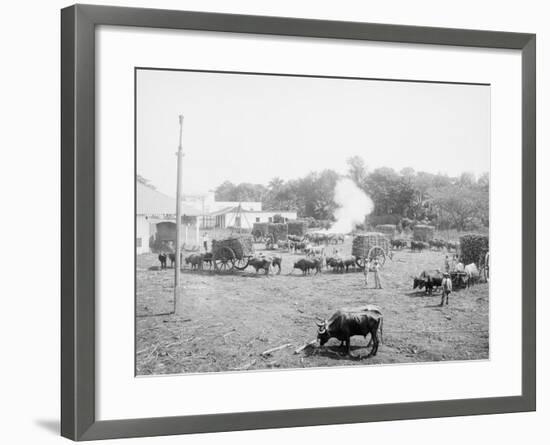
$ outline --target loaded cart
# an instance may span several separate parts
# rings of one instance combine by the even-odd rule
[[[356,235],[353,240],[352,249],[352,254],[356,259],[356,264],[363,269],[367,264],[369,262],[377,259],[382,266],[383,266],[388,256],[391,258],[391,244],[389,239],[384,234],[377,232],[369,232],[362,234]]]
[[[280,241],[285,241],[288,239],[289,227],[287,223],[254,223],[252,229],[252,235],[255,242],[264,242],[267,244],[274,244]]]
[[[268,223],[266,222],[260,223],[262,222],[255,222],[254,224],[253,222],[252,233],[253,238],[254,236],[254,241],[257,242],[265,242],[268,234]]]
[[[248,266],[249,260],[253,255],[253,245],[251,236],[243,235],[237,236],[220,240],[212,240],[212,260],[216,271],[223,272],[233,271],[234,269],[243,270]]]

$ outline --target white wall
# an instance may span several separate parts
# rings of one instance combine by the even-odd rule
[[[31,0],[26,2],[4,2],[2,10],[4,21],[0,29],[2,45],[1,117],[4,124],[0,133],[1,151],[0,174],[3,214],[28,215],[28,203],[32,203],[34,213],[41,215],[41,232],[49,235],[41,238],[38,267],[27,267],[23,261],[14,261],[13,253],[35,251],[35,241],[27,236],[35,231],[33,218],[19,218],[15,234],[10,221],[6,223],[2,260],[3,279],[1,288],[3,321],[0,325],[2,344],[1,388],[2,442],[12,444],[39,444],[69,443],[57,436],[59,413],[59,9],[70,2],[55,0],[47,2]],[[86,2],[149,7],[308,17],[342,20],[534,32],[538,34],[538,135],[539,203],[538,224],[539,278],[549,267],[547,256],[550,246],[542,228],[548,227],[548,175],[542,177],[550,168],[547,155],[542,148],[548,147],[550,92],[548,84],[550,56],[550,19],[545,2],[532,0],[519,1],[469,0],[446,2],[427,0],[382,2],[317,0],[283,0],[259,2],[252,0],[167,0],[99,1]],[[489,442],[503,445],[521,443],[546,443],[550,418],[548,371],[550,331],[548,305],[544,297],[549,288],[540,278],[538,305],[538,412],[530,413],[308,428],[201,435],[189,437],[147,438],[130,442],[144,444],[216,444],[345,443],[359,440],[366,443],[395,444],[472,444]],[[328,382],[323,390],[330,391],[338,388],[338,382]],[[35,199],[39,187],[41,200]],[[105,441],[104,445],[123,442]],[[361,390],[368,391],[368,381]]]
[[[150,223],[148,219],[142,215],[138,215],[136,218],[136,239],[141,239],[141,247],[136,246],[136,250],[137,254],[146,253],[150,251],[149,244],[149,239],[151,235],[150,230]]]
[[[285,212],[275,211],[273,212],[249,212],[241,213],[241,228],[252,228],[255,222],[274,222],[269,220],[269,218],[272,218],[276,215],[280,215],[284,218],[291,219],[297,219],[297,212]],[[235,224],[236,218],[239,214],[232,212],[230,212],[225,215],[225,222],[226,226],[231,226]]]

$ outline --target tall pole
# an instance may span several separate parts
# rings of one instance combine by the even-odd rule
[[[179,142],[177,156],[177,179],[176,202],[176,246],[175,271],[174,294],[174,312],[176,314],[180,283],[180,270],[181,266],[180,262],[181,250],[181,206],[182,184],[182,160],[183,156],[182,145],[183,121],[183,115],[179,115],[179,123],[180,127]]]

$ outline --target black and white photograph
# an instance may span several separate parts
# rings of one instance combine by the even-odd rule
[[[490,359],[489,284],[490,280],[489,227],[490,202],[491,86],[487,84],[431,82],[267,73],[215,72],[144,67],[135,69],[135,372],[136,376],[400,364]]]

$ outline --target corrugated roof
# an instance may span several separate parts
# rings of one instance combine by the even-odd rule
[[[145,184],[137,183],[136,210],[136,214],[149,215],[175,215],[176,211],[176,199],[144,185]],[[181,211],[182,215],[197,216],[201,214],[200,210],[188,205],[182,203]]]

